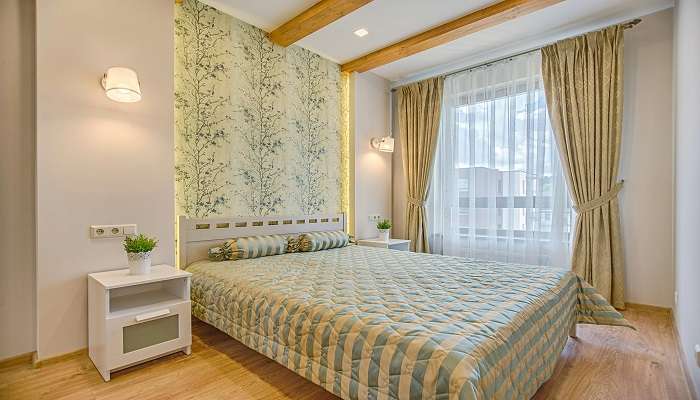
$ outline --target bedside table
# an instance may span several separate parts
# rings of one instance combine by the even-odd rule
[[[391,239],[387,242],[379,239],[364,239],[362,240],[357,240],[357,244],[361,246],[375,247],[392,249],[394,250],[409,251],[411,241],[402,239]]]
[[[88,274],[89,356],[105,381],[109,381],[111,371],[121,369],[168,354],[180,351],[190,355],[191,349],[191,332],[190,273],[165,265],[157,265],[152,267],[151,273],[144,275],[130,275],[127,269]]]

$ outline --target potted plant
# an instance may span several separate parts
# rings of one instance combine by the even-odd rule
[[[385,219],[380,221],[377,223],[377,228],[379,232],[379,239],[388,243],[390,235],[390,230],[392,226],[391,222],[389,219]]]
[[[140,233],[138,236],[126,236],[124,243],[124,248],[127,254],[130,274],[135,275],[150,274],[151,266],[151,253],[157,244],[157,240],[146,236]]]

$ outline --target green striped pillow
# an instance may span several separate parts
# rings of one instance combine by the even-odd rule
[[[288,245],[288,237],[281,235],[264,235],[260,236],[254,236],[231,239],[229,242],[234,250],[238,255],[237,259],[248,259],[261,257],[281,254],[285,253]]]
[[[330,231],[328,232],[311,232],[300,235],[300,250],[303,252],[308,252],[343,247],[347,246],[349,242],[349,237],[345,231]]]

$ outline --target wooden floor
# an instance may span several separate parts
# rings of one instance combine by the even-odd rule
[[[176,354],[113,374],[110,383],[104,383],[84,352],[35,368],[25,364],[0,366],[0,399],[214,399],[337,399],[336,397],[263,356],[252,351],[220,332],[200,322],[193,322],[193,351],[191,355]],[[579,339],[570,339],[559,361],[555,374],[536,394],[535,399],[617,399],[663,399],[682,400],[691,399],[681,366],[670,315],[666,312],[641,309],[630,309],[624,314],[640,331],[614,327],[579,326]]]

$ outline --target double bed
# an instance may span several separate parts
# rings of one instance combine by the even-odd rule
[[[205,249],[228,238],[273,233],[287,234],[343,229],[343,215],[321,216],[195,220],[181,217],[179,231],[180,265],[192,273],[192,300],[194,316],[344,399],[528,399],[549,378],[570,333],[577,322],[628,326],[624,318],[587,284],[571,272],[552,268],[489,262],[352,245],[328,250],[292,253],[233,261],[207,261]]]

